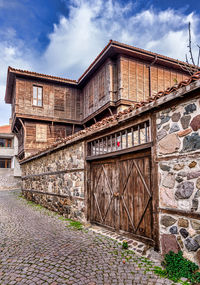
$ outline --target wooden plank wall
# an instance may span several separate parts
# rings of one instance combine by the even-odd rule
[[[30,80],[26,80],[17,78],[16,81],[16,108],[15,113],[21,113],[25,115],[43,116],[47,117],[51,117],[55,119],[64,119],[75,120],[80,121],[82,118],[82,114],[80,100],[80,92],[78,89],[71,87],[67,87],[54,84],[47,83]],[[40,86],[43,88],[43,107],[32,106],[33,90],[33,85]]]
[[[146,63],[132,58],[121,56],[118,60],[118,70],[119,68],[118,79],[119,84],[118,91],[118,99],[126,99],[136,101],[141,101],[147,99],[149,96],[149,71]],[[169,87],[173,86],[176,82],[180,82],[188,77],[182,72],[177,71],[164,67],[154,64],[151,68],[151,94],[154,95],[161,91],[165,90]]]
[[[25,141],[25,145],[24,147],[29,154],[34,153],[50,145],[55,141],[60,139],[61,138],[66,136],[66,126],[64,125],[60,125],[56,124],[52,125],[51,123],[33,122],[29,121],[25,121],[26,135]],[[46,134],[44,137],[46,137],[46,140],[42,141],[37,141],[37,136],[36,132],[39,128],[35,127],[40,125],[42,126],[46,126]]]
[[[88,116],[96,111],[111,100],[110,92],[112,91],[111,76],[111,68],[112,64],[110,60],[107,60],[102,66],[93,76],[82,90],[83,100],[83,118],[87,118]]]

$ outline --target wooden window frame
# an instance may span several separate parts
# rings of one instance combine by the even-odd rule
[[[33,89],[32,100],[32,106],[36,107],[43,108],[43,87],[38,85],[33,85]],[[42,100],[38,99],[38,89],[40,88],[42,93],[41,98],[41,99]],[[34,88],[36,88],[37,92],[37,96],[35,99],[34,97]],[[38,103],[39,101],[41,101],[41,105],[42,106],[38,105]],[[35,104],[34,105],[34,100],[36,100],[37,103]]]
[[[151,136],[151,129],[150,120],[146,120],[137,124],[136,124],[115,132],[111,134],[100,137],[94,140],[89,141],[87,145],[87,160],[92,160],[98,158],[105,157],[109,157],[114,155],[118,155],[135,151],[151,147],[152,143]]]
[[[12,139],[8,138],[0,138],[1,139],[5,140],[5,146],[0,146],[0,148],[12,148],[13,143],[12,145]],[[8,145],[10,141],[10,146],[8,146]]]
[[[5,163],[5,167],[0,167],[0,169],[4,169],[11,168],[11,159],[1,158],[0,157],[0,161],[4,161]]]

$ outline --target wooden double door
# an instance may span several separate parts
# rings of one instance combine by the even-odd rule
[[[90,219],[91,221],[111,228],[118,232],[122,231],[128,233],[152,243],[153,241],[153,226],[152,203],[151,176],[151,165],[150,152],[146,152],[146,153],[126,155],[112,159],[108,159],[97,161],[91,163],[90,215]]]

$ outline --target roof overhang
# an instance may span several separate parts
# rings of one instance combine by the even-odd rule
[[[188,73],[181,68],[187,64],[181,61],[158,54],[128,45],[120,43],[119,42],[110,40],[106,47],[105,47],[77,81],[49,75],[23,70],[15,69],[11,67],[8,67],[7,82],[5,98],[5,103],[12,103],[12,96],[13,84],[16,76],[33,79],[47,81],[81,88],[87,81],[90,77],[102,64],[106,59],[121,55],[129,56],[136,59],[140,59],[145,61],[150,64],[156,60],[156,64],[162,65],[166,67],[171,67],[180,71],[187,74]]]

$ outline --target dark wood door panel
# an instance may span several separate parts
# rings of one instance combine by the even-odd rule
[[[91,163],[91,221],[110,227],[116,230],[131,233],[137,236],[141,236],[149,239],[153,239],[152,206],[151,177],[151,162],[149,152],[139,154],[122,156],[114,159],[109,159],[97,161]]]

